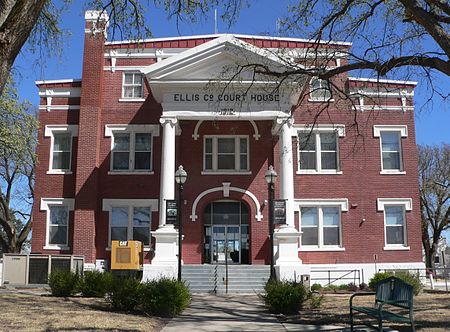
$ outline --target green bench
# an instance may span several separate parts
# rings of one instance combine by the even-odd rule
[[[366,325],[374,328],[378,328],[378,331],[383,331],[383,321],[388,321],[406,323],[411,324],[412,331],[415,331],[413,315],[413,287],[400,279],[395,277],[390,277],[390,278],[382,280],[376,284],[376,291],[368,293],[357,293],[351,296],[350,301],[350,319],[351,331],[354,331],[354,324],[353,317],[355,312],[361,313],[373,318],[377,321],[378,327],[372,325],[369,321],[363,322]],[[367,295],[375,295],[375,304],[373,307],[359,306],[353,304],[354,297],[365,296]],[[406,313],[389,311],[389,307],[395,307],[403,309]]]

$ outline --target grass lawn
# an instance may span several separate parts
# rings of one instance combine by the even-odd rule
[[[423,292],[414,298],[414,318],[416,325],[416,331],[439,332],[450,331],[450,294],[434,293],[425,293]],[[349,299],[352,294],[325,294],[321,308],[317,309],[306,309],[302,310],[296,315],[281,317],[281,320],[291,323],[315,324],[319,325],[334,324],[338,324],[349,325]],[[374,296],[358,297],[356,303],[363,305],[373,305],[374,300]],[[392,327],[401,331],[410,331],[410,327],[406,325],[397,325],[387,321],[386,326]],[[355,322],[357,325],[358,321],[356,318]]]
[[[109,305],[102,299],[94,298],[81,298],[77,297],[67,298],[61,298],[20,293],[16,292],[0,292],[0,331],[91,331],[95,330],[108,331],[160,331],[165,324],[164,320],[158,318],[112,312],[111,313]]]

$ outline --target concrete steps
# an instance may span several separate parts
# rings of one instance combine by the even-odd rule
[[[222,294],[227,292],[227,277],[225,265],[184,265],[182,269],[182,277],[188,285],[192,293],[215,293]],[[269,278],[270,274],[269,266],[261,265],[228,265],[228,293],[237,293],[256,294],[262,292],[266,283]]]

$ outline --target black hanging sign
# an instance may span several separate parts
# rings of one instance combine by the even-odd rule
[[[274,215],[274,224],[286,224],[286,200],[275,200],[273,201]]]
[[[177,224],[178,222],[178,204],[177,200],[166,200],[166,224]]]

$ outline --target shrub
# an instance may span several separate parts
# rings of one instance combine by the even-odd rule
[[[128,311],[132,311],[136,310],[137,306],[140,302],[140,294],[142,290],[142,286],[139,280],[129,277],[118,277],[113,279],[111,290],[109,296],[109,300],[114,310]]]
[[[70,271],[55,270],[49,275],[48,282],[53,296],[62,297],[66,297],[74,295],[76,293],[78,284],[80,279],[78,274]]]
[[[395,276],[407,283],[413,287],[414,293],[416,295],[418,295],[422,289],[422,285],[420,281],[420,278],[418,274],[414,274],[407,272],[398,272],[394,274],[393,272],[378,272],[373,276],[369,283],[369,288],[373,290],[375,290],[375,285],[380,281],[388,278],[392,276]]]
[[[365,283],[364,282],[359,285],[359,289],[364,291],[365,290],[366,290],[370,287]]]
[[[369,283],[369,287],[371,290],[375,290],[375,285],[380,281],[388,278],[394,275],[393,274],[392,272],[378,272],[374,274],[374,276],[370,279]]]
[[[263,297],[265,303],[269,308],[271,312],[276,313],[281,313],[285,314],[296,313],[302,306],[307,297],[307,293],[303,285],[294,282],[278,281],[269,281],[264,288],[266,293]]]
[[[80,291],[84,297],[103,297],[111,291],[112,283],[112,273],[105,273],[98,271],[86,271],[84,277],[80,283]]]
[[[341,284],[337,286],[337,289],[340,290],[348,290],[348,285],[346,284]]]
[[[311,308],[316,309],[321,307],[324,299],[324,297],[323,295],[319,295],[317,294],[311,293],[310,297],[309,297]]]
[[[347,286],[348,291],[355,292],[358,290],[358,286],[354,283],[349,283]]]
[[[311,290],[312,292],[321,290],[322,289],[322,285],[317,283],[316,283],[311,286]]]
[[[172,317],[180,313],[189,305],[191,297],[190,292],[185,283],[173,279],[163,278],[159,280],[147,281],[142,287],[141,297],[142,309],[147,314],[165,317]]]

